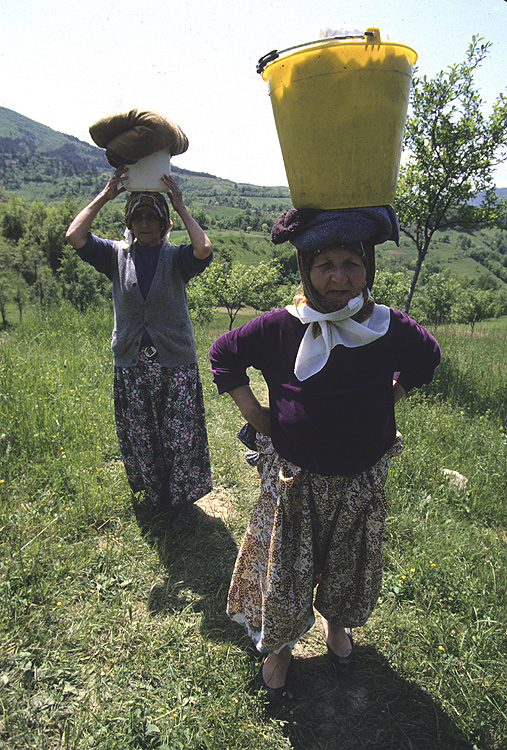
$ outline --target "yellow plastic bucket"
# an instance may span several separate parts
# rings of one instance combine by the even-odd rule
[[[293,205],[297,208],[303,207],[328,209],[392,204],[395,197],[413,68],[417,55],[413,49],[404,45],[381,41],[379,30],[371,27],[360,37],[331,38],[288,50],[270,53],[259,61],[258,70],[267,83]]]

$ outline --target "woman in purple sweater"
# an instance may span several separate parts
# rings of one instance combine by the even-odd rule
[[[386,507],[384,487],[391,458],[401,452],[401,435],[396,431],[394,404],[412,388],[430,382],[441,355],[436,339],[404,313],[374,303],[370,294],[375,270],[374,245],[389,239],[399,240],[399,227],[395,213],[389,206],[364,209],[320,212],[290,209],[273,227],[273,242],[291,241],[296,246],[302,283],[292,306],[268,312],[219,338],[210,349],[211,370],[220,393],[229,392],[253,431],[262,489],[237,558],[228,596],[228,614],[245,628],[264,658],[256,680],[271,708],[284,697],[292,646],[314,624],[314,605],[322,617],[329,659],[338,678],[350,674],[355,653],[350,629],[365,624],[379,596],[382,573],[382,540]],[[262,407],[249,386],[248,367],[260,369],[268,387],[270,406]]]

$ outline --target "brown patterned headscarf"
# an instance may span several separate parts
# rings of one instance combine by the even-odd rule
[[[162,225],[161,238],[165,235],[167,231],[172,225],[168,204],[163,194],[156,192],[132,192],[127,201],[125,207],[125,223],[128,229],[131,229],[132,217],[136,210],[145,209],[150,211],[162,220]]]

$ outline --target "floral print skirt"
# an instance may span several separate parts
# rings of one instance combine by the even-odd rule
[[[379,596],[382,578],[382,542],[387,505],[384,490],[391,458],[402,451],[402,437],[398,434],[392,448],[370,469],[351,476],[322,476],[302,469],[281,458],[274,449],[269,437],[257,435],[259,455],[258,469],[261,479],[261,492],[239,551],[229,590],[227,610],[230,617],[244,626],[259,651],[275,653],[293,646],[315,621],[313,606],[331,623],[344,627],[358,627],[367,621]]]
[[[194,502],[212,490],[212,486],[202,387],[197,363],[178,368],[161,367],[157,356],[151,358],[141,349],[137,365],[130,367],[114,367],[114,399],[116,430],[128,480],[134,492],[144,491],[148,502],[161,509],[166,510]]]

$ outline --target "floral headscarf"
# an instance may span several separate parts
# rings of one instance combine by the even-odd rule
[[[155,192],[132,192],[125,205],[125,222],[126,226],[130,231],[133,214],[136,210],[147,209],[156,215],[162,222],[162,229],[161,236],[165,235],[167,231],[172,225],[170,217],[169,208],[166,199],[161,193]]]

